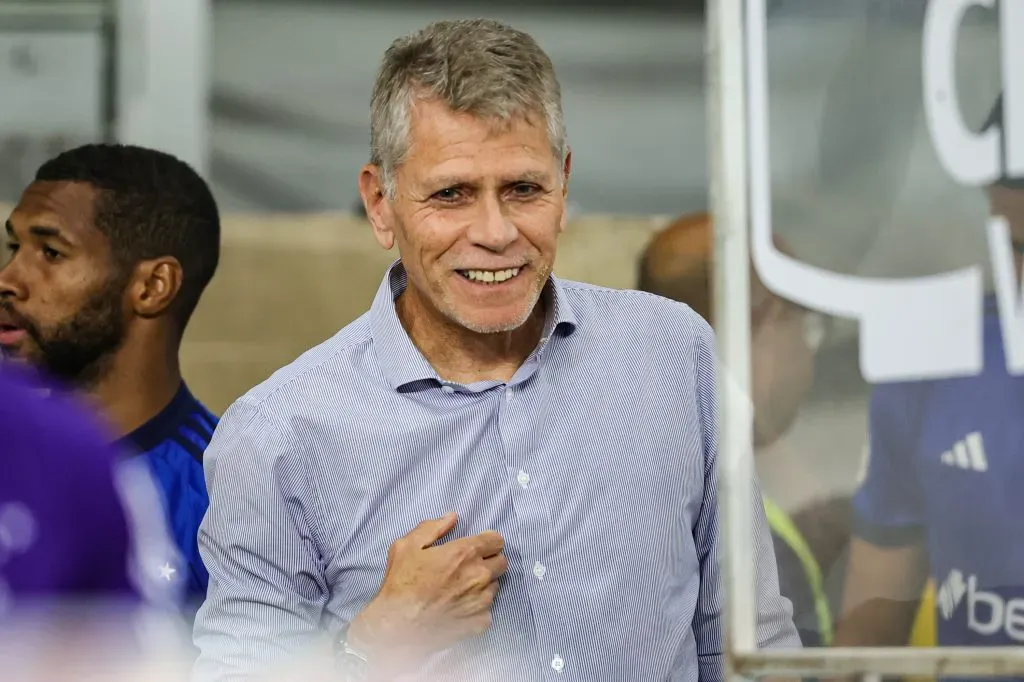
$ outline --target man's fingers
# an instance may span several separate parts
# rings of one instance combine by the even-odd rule
[[[406,536],[410,543],[417,548],[424,549],[431,546],[451,531],[457,525],[458,517],[453,511],[437,519],[424,520]]]
[[[493,580],[497,580],[503,576],[508,570],[508,561],[504,554],[500,554],[482,560],[483,565],[490,573]]]
[[[496,582],[490,585],[481,595],[481,600],[482,610],[489,611],[492,609],[494,601],[497,595],[498,585]]]
[[[499,555],[504,550],[504,541],[502,536],[494,530],[487,530],[473,537],[475,546],[480,557],[486,559]]]
[[[486,611],[479,614],[469,621],[469,631],[471,635],[479,636],[485,634],[493,625],[493,619],[490,611]]]

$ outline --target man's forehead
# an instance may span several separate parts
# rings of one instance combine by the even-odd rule
[[[1008,182],[997,183],[990,187],[990,191],[992,195],[1006,201],[1019,202],[1024,202],[1024,184],[1018,184],[1020,181],[1012,183]]]
[[[536,148],[550,151],[550,142],[543,117],[525,113],[506,116],[482,116],[470,112],[453,110],[438,100],[429,99],[416,101],[411,110],[409,132],[410,154],[415,154],[417,146],[429,148],[492,143],[500,145],[517,146],[526,151]]]
[[[1016,239],[1024,239],[1024,223],[1022,219],[1024,215],[1024,190],[1003,186],[994,186],[989,188],[989,196],[993,213],[1001,215],[1009,219]]]
[[[36,181],[29,185],[25,190],[10,217],[10,221],[16,227],[22,223],[44,224],[72,231],[82,231],[92,226],[96,190],[89,184],[76,182]]]

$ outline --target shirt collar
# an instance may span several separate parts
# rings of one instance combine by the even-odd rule
[[[395,301],[408,285],[407,273],[399,259],[390,266],[377,292],[370,310],[372,338],[382,372],[393,389],[400,390],[412,384],[426,382],[440,384],[441,380],[433,368],[412,342],[397,316]],[[544,289],[543,297],[548,304],[541,347],[557,336],[567,336],[575,330],[577,321],[566,296],[563,284],[552,275]]]
[[[157,415],[130,433],[122,437],[116,444],[120,447],[129,447],[138,453],[144,453],[153,449],[176,433],[181,424],[193,410],[196,401],[183,381],[172,399]]]

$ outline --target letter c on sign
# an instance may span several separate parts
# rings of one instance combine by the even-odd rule
[[[944,168],[955,181],[964,186],[985,186],[996,180],[1000,173],[1000,135],[995,126],[979,134],[973,132],[965,126],[959,108],[959,100],[956,85],[956,48],[959,29],[965,14],[973,6],[993,7],[994,0],[930,0],[925,16],[923,43],[923,92],[925,117],[935,149]]]
[[[974,266],[933,276],[901,279],[872,278],[841,274],[803,263],[777,250],[772,239],[772,214],[765,0],[747,0],[747,94],[749,110],[749,134],[751,253],[760,279],[772,291],[813,310],[860,321],[861,373],[870,383],[973,375],[982,369],[983,360],[981,325],[982,318],[983,284],[981,267]],[[994,132],[978,139],[965,129],[956,108],[956,93],[952,83],[953,49],[958,26],[967,8],[975,4],[992,4],[992,0],[932,0],[925,23],[926,35],[925,74],[928,94],[937,89],[942,106],[926,105],[939,126],[950,130],[937,133],[947,143],[940,153],[946,167],[962,182],[969,175],[974,183],[994,178],[998,168],[998,140]]]

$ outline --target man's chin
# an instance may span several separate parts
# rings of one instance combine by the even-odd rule
[[[524,326],[514,321],[510,321],[505,323],[496,323],[474,322],[469,323],[463,322],[459,325],[467,330],[476,334],[483,335],[494,335],[513,332]]]
[[[531,316],[532,310],[511,311],[507,314],[501,314],[497,311],[457,311],[452,317],[457,324],[471,332],[484,335],[510,333],[520,329],[528,322]]]
[[[66,386],[70,388],[77,387],[84,372],[78,371],[72,371],[67,367],[50,363],[47,358],[36,350],[20,348],[22,349],[5,349],[0,358],[0,362],[20,367],[38,375],[48,381],[53,381],[60,385]]]
[[[0,347],[0,361],[23,366],[38,367],[39,364],[37,360],[23,345]]]
[[[462,327],[475,334],[497,334],[514,332],[522,328],[530,322],[538,307],[540,291],[530,296],[527,301],[521,300],[498,306],[483,306],[470,301],[463,301],[459,304],[449,306],[448,317]]]

